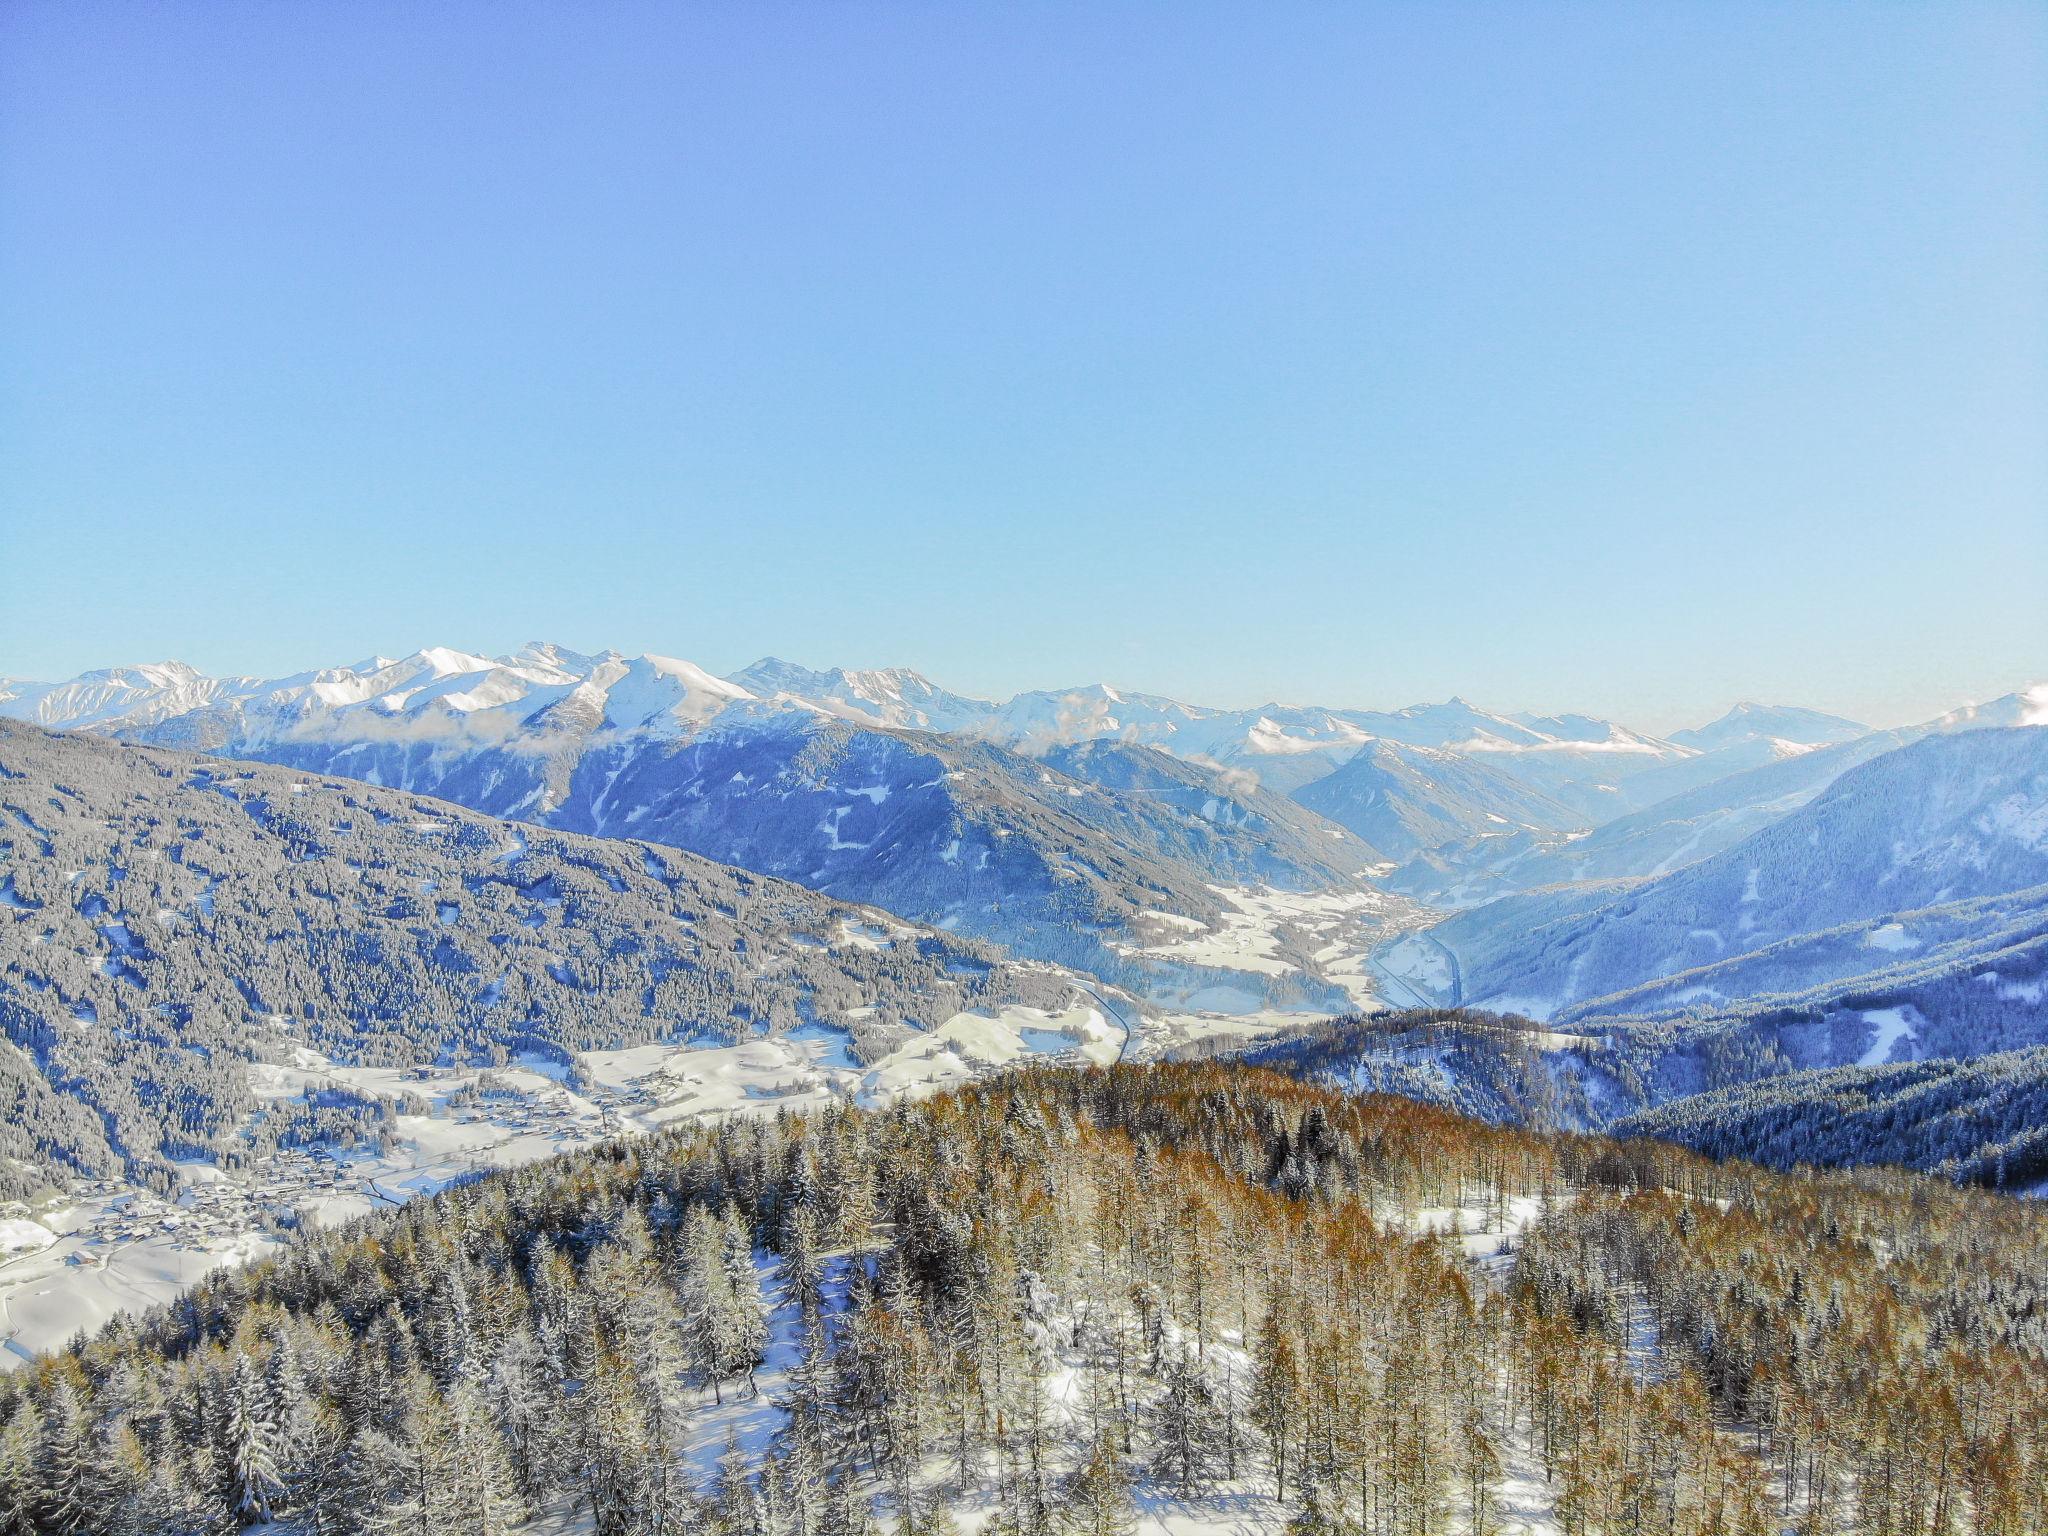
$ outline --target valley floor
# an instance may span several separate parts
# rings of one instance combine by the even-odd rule
[[[215,1268],[252,1261],[283,1246],[291,1225],[329,1226],[424,1195],[489,1169],[517,1166],[622,1135],[644,1134],[683,1120],[817,1108],[842,1099],[866,1105],[948,1089],[1029,1059],[1105,1063],[1170,1055],[1211,1040],[1248,1040],[1325,1017],[1268,1009],[1232,1014],[1187,1010],[1149,1016],[1102,988],[1080,985],[1062,1009],[1007,1006],[992,1014],[962,1013],[866,1066],[851,1057],[845,1032],[814,1026],[721,1048],[672,1043],[582,1053],[573,1074],[560,1063],[527,1055],[506,1068],[361,1068],[336,1064],[302,1047],[291,1065],[259,1064],[249,1069],[258,1097],[284,1098],[327,1085],[427,1111],[397,1114],[382,1147],[290,1149],[245,1170],[186,1163],[170,1197],[107,1180],[11,1215],[0,1237],[0,1372],[98,1329],[116,1314],[163,1304]]]

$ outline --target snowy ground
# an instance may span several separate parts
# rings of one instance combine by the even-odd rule
[[[1373,956],[1373,962],[1401,1003],[1425,1006],[1439,1006],[1451,999],[1454,989],[1454,974],[1451,956],[1444,946],[1423,934],[1406,934]]]
[[[1259,977],[1284,977],[1291,973],[1340,988],[1358,1009],[1385,1004],[1369,956],[1404,930],[1418,926],[1433,916],[1402,897],[1371,890],[1300,893],[1261,887],[1211,887],[1227,906],[1220,922],[1213,929],[1176,914],[1156,914],[1152,942],[1128,950],[1134,955]],[[1186,1002],[1189,1013],[1212,1015],[1260,1013],[1263,999],[1253,989],[1221,982],[1190,995]]]
[[[1900,1059],[1911,1059],[1918,1038],[1916,1025],[1919,1019],[1917,1012],[1909,1005],[1866,1011],[1863,1015],[1864,1021],[1874,1027],[1872,1041],[1855,1064],[1861,1067],[1882,1065],[1892,1060],[1902,1041],[1907,1047]]]
[[[815,1107],[843,1098],[869,1104],[946,1089],[1028,1059],[1106,1064],[1157,1036],[1152,1052],[1181,1037],[1173,1022],[1145,1018],[1126,1000],[1115,1002],[1091,986],[1075,988],[1063,1009],[1006,1006],[992,1013],[962,1012],[865,1067],[852,1058],[846,1033],[818,1025],[717,1049],[665,1043],[582,1055],[574,1079],[565,1064],[529,1056],[488,1074],[501,1091],[472,1105],[453,1102],[480,1079],[480,1068],[349,1068],[301,1047],[290,1063],[251,1066],[251,1086],[259,1097],[282,1098],[330,1085],[394,1102],[418,1101],[430,1112],[397,1114],[392,1146],[283,1151],[255,1171],[225,1172],[209,1164],[190,1166],[174,1202],[114,1182],[87,1186],[38,1210],[0,1209],[0,1371],[97,1328],[116,1313],[166,1302],[215,1267],[259,1258],[283,1241],[269,1231],[279,1217],[330,1225],[440,1189],[461,1176],[532,1161],[616,1136],[646,1133],[678,1120]]]
[[[762,1250],[755,1263],[772,1306],[770,1345],[750,1391],[744,1383],[727,1383],[720,1402],[709,1389],[693,1394],[683,1460],[688,1475],[699,1487],[711,1487],[729,1445],[737,1444],[749,1462],[758,1464],[786,1423],[790,1373],[799,1361],[800,1311],[782,1283],[777,1259]],[[1183,1500],[1141,1479],[1136,1490],[1139,1536],[1280,1536],[1296,1506],[1275,1501],[1254,1451],[1247,1447],[1243,1478],[1219,1483],[1201,1499]],[[1376,1217],[1412,1234],[1456,1234],[1476,1272],[1490,1285],[1505,1284],[1522,1234],[1545,1214],[1542,1200],[1522,1195],[1498,1202],[1482,1187],[1472,1186],[1457,1206],[1377,1211]],[[1088,1357],[1074,1346],[1074,1323],[1082,1310],[1102,1306],[1104,1297],[1056,1298],[1047,1320],[1051,1352],[1042,1369],[1049,1424],[1070,1452],[1086,1441]],[[1518,1430],[1502,1435],[1500,1475],[1493,1488],[1497,1536],[1558,1536],[1554,1496],[1527,1435]],[[962,1487],[946,1480],[946,1470],[934,1459],[920,1480],[921,1491],[939,1495],[960,1536],[978,1536],[998,1514],[992,1480]],[[589,1517],[566,1505],[530,1523],[522,1536],[588,1536]],[[1234,1331],[1207,1342],[1209,1361],[1232,1357],[1228,1378],[1244,1391],[1254,1374]],[[827,1259],[825,1291],[828,1310],[842,1308],[855,1256],[842,1254]],[[1170,1317],[1165,1324],[1169,1344],[1184,1337]],[[1447,1536],[1470,1529],[1462,1518],[1454,1521]]]
[[[218,1265],[248,1261],[277,1245],[277,1217],[331,1224],[438,1189],[459,1177],[691,1118],[814,1107],[842,1098],[866,1104],[938,1091],[1030,1059],[1104,1063],[1234,1046],[1318,1022],[1324,1010],[1273,1008],[1256,988],[1260,977],[1299,976],[1338,987],[1359,1008],[1381,1003],[1367,956],[1426,915],[1403,899],[1371,891],[1305,893],[1218,887],[1229,911],[1215,930],[1168,914],[1149,930],[1157,942],[1134,952],[1207,970],[1243,972],[1247,987],[1220,981],[1194,990],[1169,1009],[1139,1008],[1128,997],[1074,974],[1066,1005],[1050,1011],[1017,1006],[955,1016],[870,1064],[854,1060],[846,1032],[820,1025],[713,1049],[673,1043],[584,1053],[572,1077],[564,1063],[529,1056],[491,1074],[501,1092],[470,1106],[451,1102],[480,1077],[477,1069],[349,1067],[300,1047],[288,1063],[252,1066],[250,1084],[259,1097],[286,1098],[328,1085],[393,1102],[423,1101],[429,1113],[399,1113],[387,1148],[283,1153],[256,1171],[193,1170],[192,1182],[213,1181],[203,1196],[159,1210],[147,1194],[116,1184],[87,1187],[40,1213],[0,1211],[0,1219],[33,1220],[48,1242],[20,1228],[0,1242],[0,1370],[61,1343],[123,1310],[161,1303]],[[881,947],[912,931],[877,913],[873,922],[846,922],[836,937],[847,946]]]

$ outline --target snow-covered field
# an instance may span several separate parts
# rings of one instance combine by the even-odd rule
[[[1913,1054],[1911,1047],[1917,1039],[1916,1022],[1919,1016],[1910,1005],[1865,1011],[1863,1019],[1875,1028],[1871,1043],[1854,1065],[1861,1066],[1876,1066],[1892,1061],[1902,1040],[1908,1047],[1901,1059],[1910,1059]]]
[[[1157,915],[1167,935],[1128,952],[1136,955],[1205,968],[1278,978],[1291,973],[1336,986],[1360,1009],[1384,1005],[1369,956],[1397,934],[1428,919],[1421,909],[1400,897],[1373,890],[1293,892],[1264,887],[1211,886],[1227,906],[1220,923],[1213,929],[1174,914]],[[1188,999],[1192,1012],[1223,1015],[1260,1013],[1262,1001],[1249,992],[1218,984]]]
[[[45,1234],[38,1247],[20,1249],[0,1261],[0,1370],[9,1369],[43,1351],[58,1347],[82,1330],[94,1330],[123,1310],[142,1309],[167,1299],[220,1265],[250,1261],[280,1242],[256,1229],[176,1238],[151,1225],[149,1235],[126,1238],[100,1235],[103,1223],[122,1220],[143,1196],[129,1192],[95,1194],[83,1200],[40,1208],[32,1218],[16,1217],[5,1224],[16,1231],[35,1225]]]
[[[1442,945],[1421,934],[1406,934],[1378,952],[1373,962],[1383,976],[1394,983],[1392,990],[1405,1002],[1435,1006],[1452,995],[1454,977],[1450,955]]]
[[[173,1201],[113,1182],[90,1186],[35,1210],[0,1209],[0,1370],[60,1345],[118,1313],[166,1302],[215,1267],[259,1258],[282,1243],[278,1220],[330,1225],[437,1190],[457,1179],[685,1119],[817,1107],[840,1098],[868,1104],[938,1091],[1029,1059],[1108,1064],[1125,1052],[1159,1055],[1211,1025],[1247,1033],[1279,1026],[1264,1019],[1148,1018],[1078,986],[1061,1009],[1006,1006],[993,1013],[962,1012],[866,1066],[852,1058],[846,1033],[817,1025],[716,1049],[669,1043],[582,1054],[573,1072],[562,1063],[526,1056],[503,1068],[369,1068],[338,1065],[303,1047],[290,1063],[251,1066],[251,1086],[259,1097],[284,1098],[329,1085],[428,1111],[396,1113],[386,1147],[284,1150],[249,1172],[189,1164]]]

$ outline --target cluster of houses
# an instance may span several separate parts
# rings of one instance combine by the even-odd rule
[[[99,1265],[113,1248],[132,1242],[168,1240],[178,1247],[200,1248],[234,1240],[256,1230],[289,1227],[329,1197],[365,1192],[367,1176],[376,1169],[356,1166],[361,1154],[316,1147],[279,1149],[263,1160],[260,1172],[189,1179],[168,1198],[115,1180],[97,1180],[74,1189],[73,1196],[92,1213],[75,1231],[80,1243],[66,1257],[72,1265]],[[578,1143],[624,1130],[623,1106],[652,1100],[652,1094],[637,1086],[622,1096],[592,1084],[580,1097],[600,1110],[596,1123],[570,1093],[554,1086],[537,1093],[491,1093],[436,1105],[436,1115],[452,1124],[490,1123],[513,1135],[537,1135],[558,1143]],[[459,1075],[447,1068],[429,1066],[408,1071],[408,1080],[426,1083]]]

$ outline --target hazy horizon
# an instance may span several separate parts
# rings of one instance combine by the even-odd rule
[[[285,666],[201,665],[185,654],[171,653],[98,661],[54,675],[34,675],[12,667],[0,656],[0,678],[58,684],[88,672],[181,662],[210,677],[284,678],[333,666],[352,666],[376,656],[396,661],[438,647],[492,660],[506,659],[527,644],[550,644],[588,656],[614,650],[625,656],[649,654],[689,662],[718,677],[729,677],[762,660],[777,659],[814,670],[910,670],[956,695],[1000,704],[1023,692],[1058,692],[1104,684],[1123,693],[1167,697],[1182,703],[1228,710],[1250,709],[1264,705],[1312,706],[1346,710],[1391,711],[1459,699],[1491,714],[1544,716],[1591,715],[1659,735],[1712,722],[1742,704],[1813,709],[1879,730],[1922,724],[1950,711],[2042,685],[2048,676],[2017,675],[2008,685],[1978,691],[1956,690],[1923,703],[1903,704],[1888,717],[1873,717],[1804,697],[1774,697],[1750,693],[1666,711],[1644,708],[1614,712],[1589,709],[1568,701],[1528,703],[1490,698],[1480,687],[1457,688],[1445,693],[1396,697],[1322,697],[1276,691],[1253,697],[1220,697],[1173,691],[1106,674],[1062,681],[1040,678],[992,688],[968,685],[948,674],[943,665],[903,660],[855,660],[794,656],[769,646],[728,662],[730,646],[698,651],[672,645],[577,644],[536,633],[521,641],[490,647],[467,646],[438,638],[402,647],[373,647]]]

